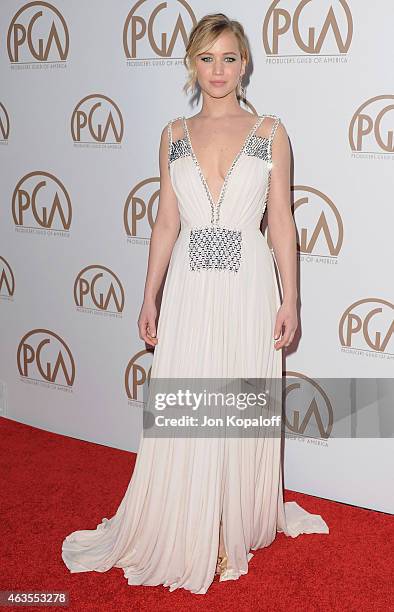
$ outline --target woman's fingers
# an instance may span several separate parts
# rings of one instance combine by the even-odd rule
[[[147,329],[149,334],[151,337],[155,337],[156,335],[156,328],[154,320],[150,320],[148,323]]]
[[[274,345],[275,349],[279,350],[280,348],[284,347],[288,347],[291,343],[294,337],[295,333],[295,329],[291,329],[288,325],[286,327],[286,321],[283,325],[285,329],[285,330],[281,338],[276,341]]]
[[[147,328],[147,335],[149,338],[149,343],[153,345],[157,345],[158,340],[156,336],[156,326],[154,320],[150,320],[148,323]]]
[[[280,337],[282,329],[283,322],[281,318],[282,317],[277,317],[277,318],[274,331],[274,339],[276,340]]]
[[[159,340],[156,338],[156,328],[154,320],[149,320],[148,317],[142,317],[138,324],[140,338],[145,341],[148,345],[155,346]]]

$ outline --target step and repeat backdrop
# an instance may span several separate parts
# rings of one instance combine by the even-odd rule
[[[243,24],[251,45],[252,60],[246,85],[248,111],[279,116],[288,131],[292,152],[292,202],[298,235],[300,331],[283,364],[286,381],[285,488],[393,513],[394,503],[390,462],[393,452],[394,409],[391,382],[394,373],[393,240],[394,100],[392,27],[394,6],[390,0],[373,3],[344,0],[223,1],[149,0],[23,2],[2,0],[0,8],[0,165],[1,169],[0,276],[0,415],[47,430],[136,452],[142,429],[143,388],[149,379],[153,353],[138,336],[137,320],[142,302],[150,238],[159,199],[159,145],[161,131],[172,117],[196,115],[202,98],[187,98],[182,89],[187,76],[183,58],[190,28],[205,14],[222,11]]]

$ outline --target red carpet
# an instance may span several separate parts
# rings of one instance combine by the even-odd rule
[[[249,573],[238,580],[219,583],[217,576],[206,595],[195,595],[182,589],[169,593],[166,587],[128,586],[121,569],[114,568],[105,573],[93,572],[70,574],[61,559],[61,545],[65,536],[77,529],[94,529],[104,516],[108,518],[115,513],[130,479],[136,455],[50,433],[0,417],[1,451],[1,567],[0,590],[64,590],[70,592],[70,608],[50,607],[51,610],[134,612],[139,611],[211,610],[217,612],[230,610],[293,611],[388,611],[393,609],[392,573],[394,524],[392,516],[293,492],[286,491],[285,501],[295,500],[310,512],[321,514],[329,525],[330,535],[301,535],[295,540],[280,533],[270,547],[256,551],[249,565]],[[34,610],[38,607],[21,607]]]

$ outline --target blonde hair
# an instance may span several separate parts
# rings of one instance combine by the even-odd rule
[[[188,71],[188,78],[183,88],[186,94],[190,88],[194,90],[197,80],[196,55],[209,48],[222,33],[228,31],[233,32],[237,39],[241,58],[246,60],[246,65],[248,65],[250,57],[249,45],[243,27],[238,21],[229,19],[225,14],[219,13],[204,15],[191,30],[184,59],[184,64]],[[239,84],[237,86],[237,95],[240,95]]]

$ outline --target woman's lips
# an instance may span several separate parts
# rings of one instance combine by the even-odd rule
[[[210,81],[210,84],[216,86],[221,86],[225,84],[225,81]]]

